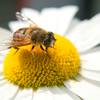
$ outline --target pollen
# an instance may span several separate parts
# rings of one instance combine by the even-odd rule
[[[77,74],[79,70],[80,66],[80,60],[78,52],[74,45],[67,39],[64,37],[60,36],[56,34],[55,35],[55,36],[57,40],[55,43],[54,48],[49,47],[47,50],[47,54],[42,50],[41,50],[40,46],[35,46],[35,47],[32,52],[34,53],[35,57],[35,59],[31,52],[32,44],[27,46],[21,46],[17,53],[16,51],[17,50],[13,48],[10,50],[9,51],[4,60],[4,64],[3,71],[5,78],[7,78],[11,84],[12,83],[19,85],[19,87],[28,88],[37,89],[42,86],[44,86],[51,87],[55,85],[59,86],[62,85],[64,80],[67,80],[71,78],[72,77],[77,77]]]

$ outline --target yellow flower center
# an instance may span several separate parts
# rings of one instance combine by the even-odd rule
[[[20,47],[19,51],[15,54],[14,54],[16,51],[16,49],[12,48],[6,56],[4,62],[4,76],[12,83],[18,84],[21,87],[25,87],[23,88],[29,87],[27,88],[33,87],[31,88],[36,89],[40,87],[41,86],[51,86],[55,85],[59,86],[59,85],[63,84],[63,81],[71,78],[72,77],[76,77],[77,75],[78,70],[79,72],[80,62],[79,55],[76,48],[74,46],[69,40],[64,37],[60,36],[55,34],[55,36],[57,40],[54,46],[54,48],[50,48],[50,46],[47,51],[48,55],[44,53],[39,46],[36,46],[33,50],[34,55],[35,55],[35,59],[34,57],[31,53],[30,50],[31,52],[32,45],[24,46]],[[49,55],[50,57],[47,56]]]

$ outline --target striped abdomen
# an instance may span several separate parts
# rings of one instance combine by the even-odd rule
[[[15,42],[19,42],[23,40],[24,39],[24,35],[25,35],[28,29],[29,28],[22,28],[18,30],[13,34],[13,41]]]

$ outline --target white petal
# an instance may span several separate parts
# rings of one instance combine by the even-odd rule
[[[71,31],[80,23],[80,19],[76,18],[74,18],[70,24],[68,29],[66,33],[65,34],[66,38],[67,36],[70,32]]]
[[[80,59],[83,61],[99,61],[100,57],[100,46],[98,46],[86,52],[82,53],[80,53]]]
[[[0,82],[0,88],[9,82],[7,81],[9,80],[4,79],[1,79]]]
[[[0,64],[3,63],[4,57],[4,55],[3,57],[1,51],[0,54]],[[1,67],[1,66],[0,65],[0,67]]]
[[[99,60],[97,61],[81,61],[81,67],[88,70],[99,71],[100,71],[100,61]]]
[[[3,50],[5,51],[0,51],[0,72],[3,71],[3,62],[5,57],[8,52],[8,50]]]
[[[3,72],[3,60],[0,64],[0,72]]]
[[[14,84],[8,84],[10,83],[6,81],[1,85],[0,83],[0,100],[7,100],[8,99],[9,100],[15,95],[18,90],[18,86],[12,85]],[[0,82],[1,82],[1,81],[0,80]],[[1,96],[1,94],[2,94],[2,95]]]
[[[68,100],[66,99],[71,100],[73,100],[73,98],[72,98],[67,94],[63,88],[64,91],[63,91],[59,88],[56,86],[52,86],[54,87],[48,87],[48,89],[52,92],[54,100]],[[77,98],[76,100],[78,100]],[[74,98],[74,100],[75,100],[75,99]],[[79,98],[79,100],[80,100],[80,99]]]
[[[19,89],[19,91],[17,95],[14,100],[31,100],[32,98],[32,89],[22,89],[24,90]]]
[[[9,50],[3,50],[5,51],[0,51],[0,56],[4,56],[3,57],[7,54]]]
[[[10,21],[8,24],[8,25],[12,32],[14,32],[20,28],[27,27],[28,27],[30,26],[26,24],[18,21]]]
[[[78,81],[73,81],[71,80],[64,82],[65,86],[79,96],[83,99],[86,100],[99,100],[100,98],[100,85],[99,83],[99,87],[94,85],[94,84],[87,82],[89,81],[84,79],[86,78],[80,77],[77,78]]]
[[[100,71],[100,62],[99,64],[100,60],[100,46],[98,46],[86,52],[80,54],[81,63],[81,67],[85,69],[91,70]]]
[[[12,35],[12,32],[6,29],[0,27],[0,42],[4,37],[5,39],[8,35]]]
[[[100,40],[99,36],[100,38],[100,27],[99,29],[100,23],[99,22],[100,18],[100,14],[98,14],[92,18],[91,19],[87,21],[88,20],[83,21],[77,26],[75,26],[77,27],[73,29],[71,36],[74,36],[71,38],[72,43],[74,43],[79,52],[83,52],[92,48],[98,44],[99,44]],[[70,39],[69,35],[67,38],[69,38]]]
[[[65,35],[66,32],[74,16],[78,10],[78,7],[76,6],[63,6],[65,7],[61,7],[59,10],[58,18],[58,22],[59,20],[56,33],[61,35]]]
[[[85,26],[88,24],[88,20],[82,20],[84,21],[80,21],[70,32],[66,35],[66,39],[67,37],[74,45],[78,42],[80,41],[78,41],[80,37],[81,37],[83,33],[82,32],[84,28],[85,30]]]
[[[3,72],[3,62],[5,57],[8,52],[8,50],[3,50],[5,51],[0,51],[0,73]]]
[[[39,11],[35,10],[36,9],[27,8],[23,8],[22,7],[21,12],[24,14],[33,21],[38,25],[39,23],[39,16],[40,18],[39,14],[40,15]]]
[[[0,81],[6,78],[4,76],[3,74],[3,71],[0,71]]]
[[[35,93],[34,91],[34,96],[33,100],[54,100],[52,93],[51,93],[47,87],[40,87]]]
[[[64,91],[66,93],[74,100],[81,100],[79,97],[72,92],[67,88],[64,86],[60,86],[60,88],[59,86],[60,90]]]
[[[100,82],[100,72],[91,71],[87,70],[81,69],[80,73],[79,71],[80,75],[81,75],[85,77],[93,80],[98,81]]]
[[[83,52],[92,48],[98,44],[100,43],[100,23],[99,22],[100,18],[100,14],[96,14],[98,15],[94,16],[94,18],[90,19],[90,20],[87,25],[86,27],[88,28],[85,28],[82,32],[83,34],[78,41],[80,42],[75,45],[78,49],[79,52]]]
[[[40,21],[39,19],[40,23],[39,21],[39,26],[43,28],[43,29],[47,29],[46,30],[55,32],[57,27],[58,19],[58,9],[56,8],[51,8],[53,7],[49,8],[46,8],[42,10],[40,16]]]

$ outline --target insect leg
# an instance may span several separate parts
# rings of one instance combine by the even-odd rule
[[[33,50],[35,46],[32,46],[31,50],[31,52],[35,59],[35,56],[33,52],[32,51]]]
[[[45,51],[44,49],[41,44],[40,47],[48,56],[50,59],[50,57],[47,52],[47,48],[49,47],[46,47]]]
[[[14,47],[15,50],[16,48],[16,52],[13,54],[16,54],[18,52],[19,48],[18,47]]]
[[[40,47],[45,53],[47,53],[45,49],[44,51],[44,49],[41,44]]]

